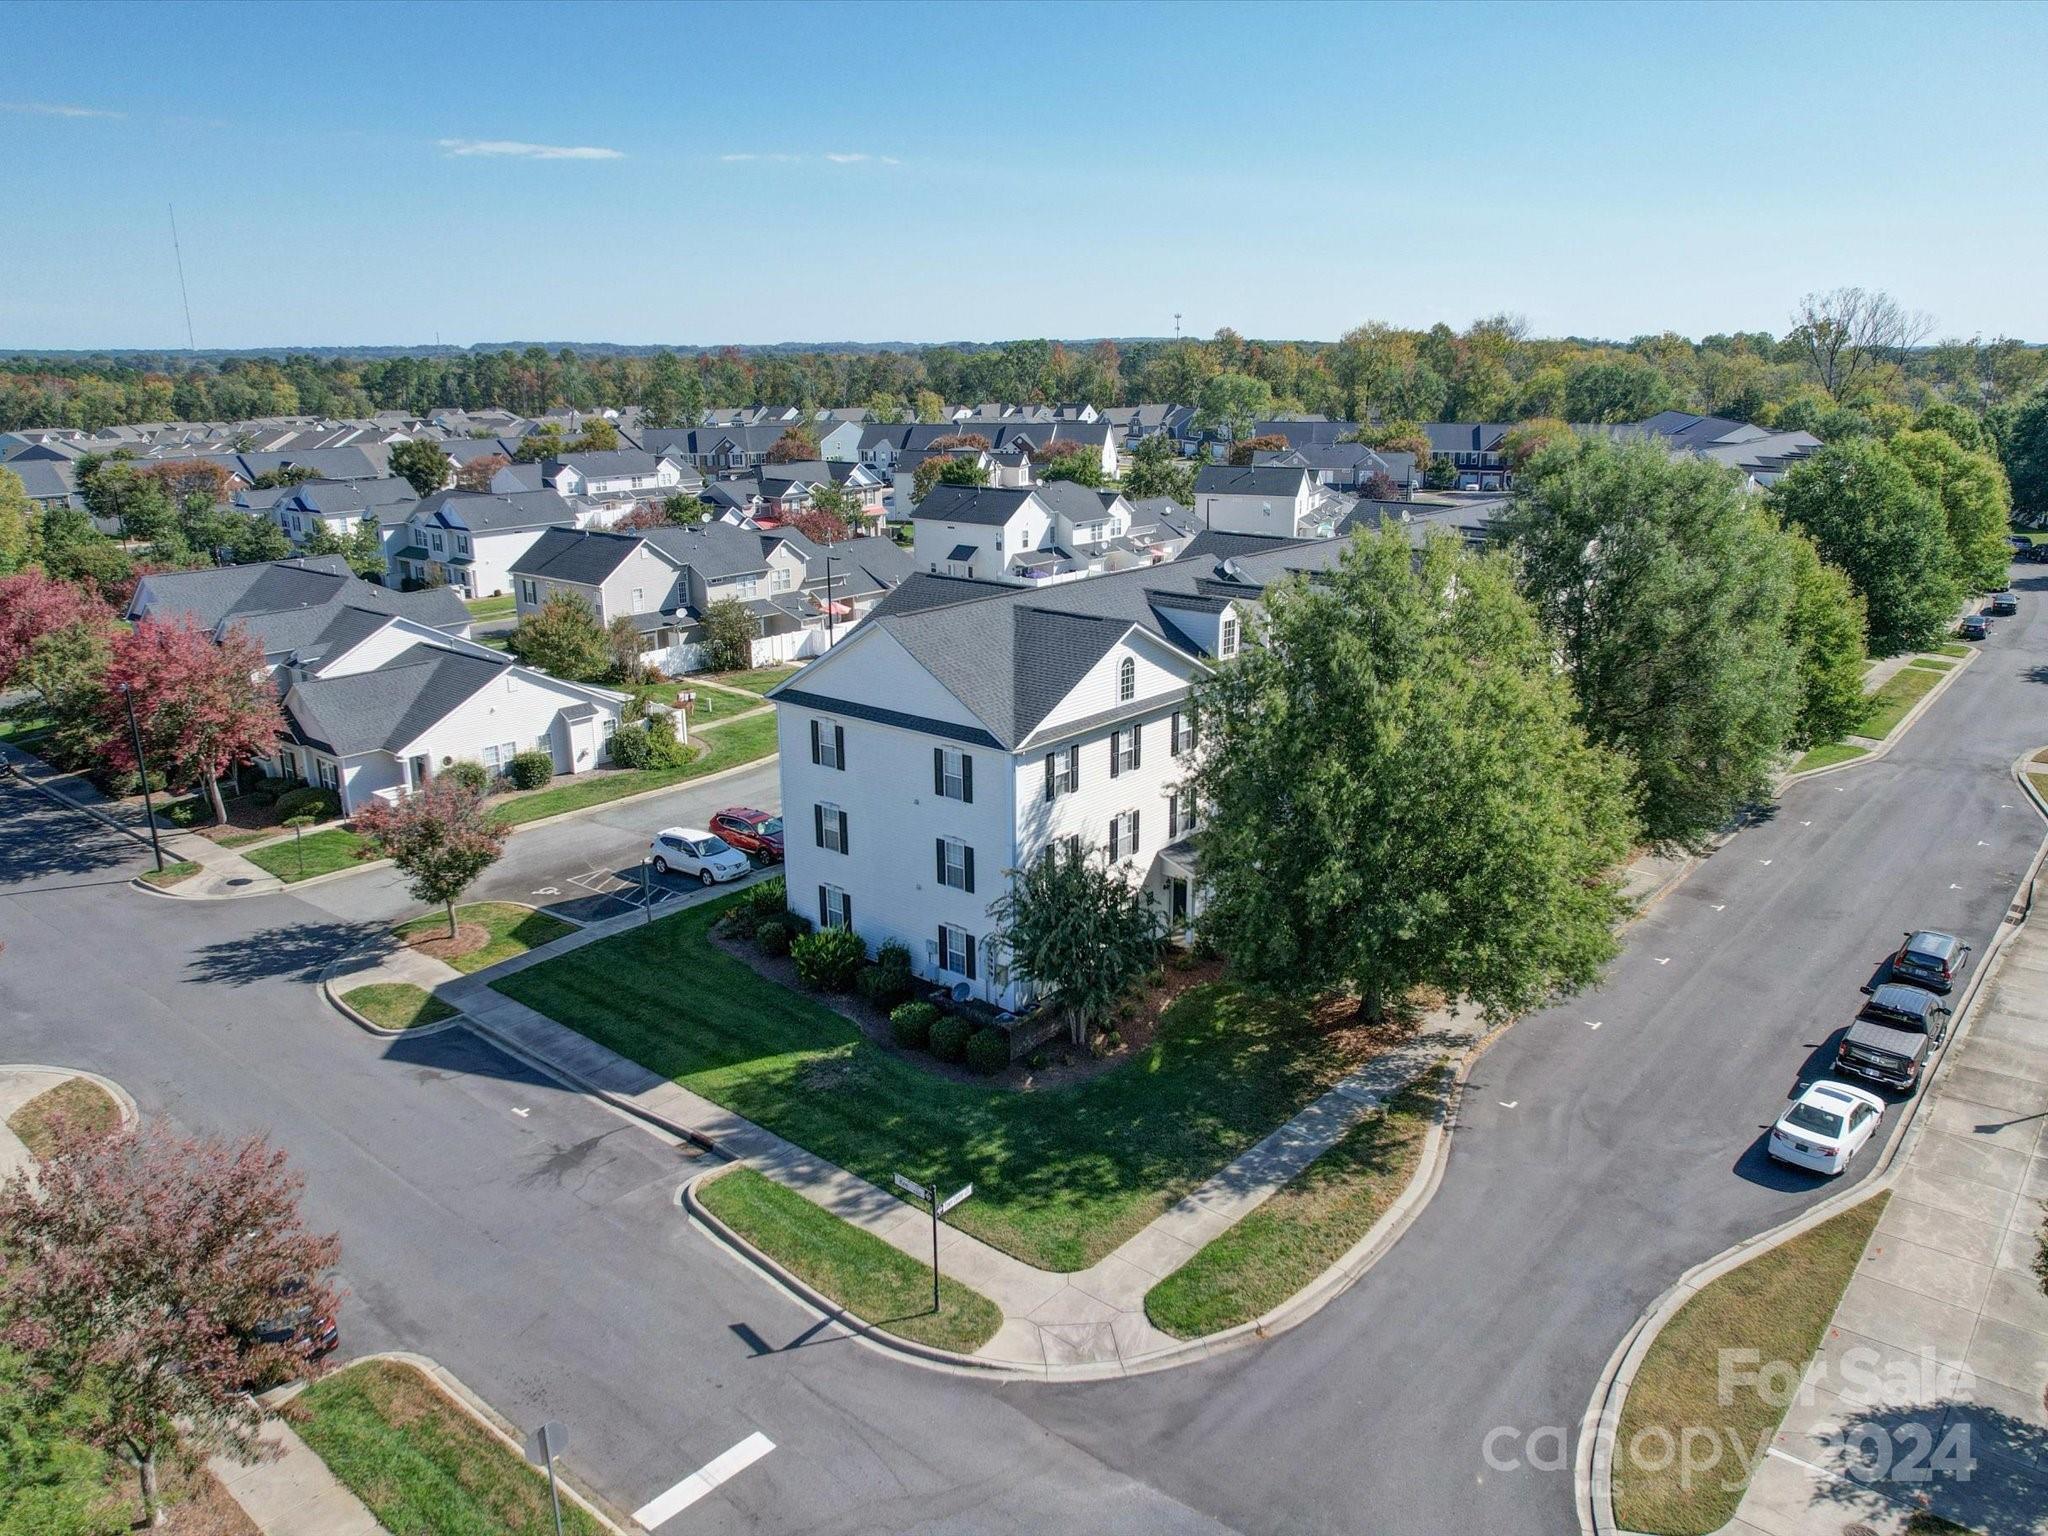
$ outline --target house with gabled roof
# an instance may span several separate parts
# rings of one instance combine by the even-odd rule
[[[394,538],[399,541],[390,554],[390,575],[396,583],[446,584],[472,599],[510,591],[512,563],[549,527],[579,527],[588,508],[575,505],[553,490],[501,494],[444,489],[419,500]]]

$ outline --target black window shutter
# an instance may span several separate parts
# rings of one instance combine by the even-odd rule
[[[1182,712],[1174,711],[1171,717],[1169,750],[1171,755],[1179,755],[1183,748],[1182,733]]]
[[[1140,840],[1140,813],[1137,809],[1130,812],[1130,851],[1135,855],[1139,850],[1141,845]]]
[[[964,803],[972,804],[973,798],[972,757],[963,751],[961,755],[962,783],[963,792],[962,797]]]
[[[1072,788],[1078,789],[1080,782],[1080,746],[1076,744],[1068,749],[1069,760],[1068,765]]]
[[[849,932],[853,929],[851,913],[851,899],[850,894],[842,894],[842,919]]]
[[[1044,798],[1047,803],[1051,803],[1056,797],[1056,753],[1048,752],[1045,757],[1045,777]]]
[[[971,895],[975,890],[974,859],[974,851],[970,845],[963,849],[964,857],[965,891]]]
[[[1118,777],[1121,771],[1120,760],[1121,732],[1113,730],[1109,739],[1111,751],[1110,774],[1112,778]]]
[[[814,765],[820,764],[822,760],[821,743],[821,729],[819,720],[813,719],[810,722],[810,734],[811,760]]]
[[[948,968],[949,952],[947,928],[944,924],[940,924],[937,931],[938,939],[939,968],[942,972]]]
[[[814,826],[816,846],[821,848],[825,847],[823,837],[824,811],[822,805],[814,805]]]
[[[821,929],[828,925],[827,887],[822,884],[818,887],[819,915],[819,925]]]
[[[944,748],[936,747],[933,750],[934,774],[934,794],[943,796],[945,791]]]
[[[977,974],[976,965],[976,940],[972,934],[964,935],[966,975],[969,980],[976,979]]]
[[[1134,723],[1130,729],[1131,756],[1132,760],[1131,766],[1134,770],[1141,766],[1142,742],[1142,724]]]
[[[841,770],[845,769],[844,731],[842,726],[834,724],[836,767]]]
[[[1121,825],[1121,818],[1117,816],[1111,816],[1108,846],[1108,857],[1112,863],[1119,858],[1119,844]]]
[[[1179,824],[1178,808],[1179,804],[1179,796],[1177,792],[1169,792],[1168,803],[1169,822],[1168,829],[1169,839],[1177,835]]]
[[[946,855],[945,840],[941,838],[935,840],[935,861],[936,877],[940,885],[944,885],[946,874]]]
[[[840,847],[839,851],[843,854],[850,854],[850,849],[848,817],[842,809],[837,812],[838,822],[838,831]]]

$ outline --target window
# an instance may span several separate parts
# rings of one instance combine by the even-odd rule
[[[1193,727],[1183,711],[1174,711],[1170,720],[1170,755],[1177,758],[1184,755],[1193,746]]]
[[[1118,671],[1118,702],[1129,702],[1135,698],[1135,664],[1133,659],[1126,658],[1121,661]]]
[[[1139,850],[1139,812],[1134,808],[1111,818],[1108,845],[1108,857],[1112,863],[1134,856]]]
[[[842,889],[828,884],[821,884],[818,889],[819,897],[819,925],[825,928],[852,928],[850,895]]]
[[[454,536],[456,552],[462,554],[468,554],[470,550],[469,537],[465,534],[458,533]]]
[[[1169,792],[1168,799],[1168,837],[1173,840],[1194,830],[1196,823],[1196,800],[1191,791],[1184,788]]]
[[[813,719],[810,723],[811,757],[813,764],[840,770],[845,769],[844,734],[843,726]]]
[[[972,803],[973,797],[972,758],[963,751],[947,748],[934,748],[934,793],[940,797]]]
[[[500,744],[487,745],[482,749],[481,756],[484,766],[495,777],[508,767],[511,759],[516,753],[516,745],[513,741]]]
[[[793,581],[793,572],[787,567],[776,567],[771,572],[771,590],[777,592],[784,592],[792,589]]]
[[[955,838],[938,838],[935,843],[937,879],[941,885],[958,889],[970,894],[974,891],[974,857],[972,848]]]
[[[848,820],[843,808],[820,804],[814,806],[814,827],[817,847],[844,855],[850,851],[848,839]]]
[[[758,576],[748,575],[736,579],[733,585],[733,594],[743,599],[752,599],[758,595]]]
[[[938,928],[936,951],[937,966],[941,971],[961,975],[971,980],[977,977],[975,937],[964,930],[942,923]]]
[[[1226,659],[1233,657],[1239,652],[1239,622],[1235,615],[1227,614],[1222,618],[1219,645],[1219,657]]]
[[[319,776],[321,784],[331,789],[339,789],[339,778],[337,766],[330,761],[322,759],[319,764]]]
[[[430,540],[432,549],[437,552],[445,552],[444,535],[438,530],[431,533]]]
[[[630,611],[636,614],[645,611],[644,588],[636,587],[632,590],[631,607]]]
[[[535,582],[529,578],[522,577],[519,581],[519,599],[522,604],[533,606],[538,604],[537,589]]]
[[[1141,763],[1141,725],[1134,724],[1129,727],[1112,732],[1110,737],[1111,757],[1111,776],[1115,777],[1124,772],[1137,770]]]
[[[1077,745],[1065,749],[1047,752],[1044,759],[1045,771],[1045,802],[1051,803],[1064,794],[1074,793],[1079,787],[1079,749]]]

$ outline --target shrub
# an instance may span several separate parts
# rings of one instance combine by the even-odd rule
[[[506,776],[515,788],[521,790],[535,790],[544,786],[554,777],[554,764],[551,752],[543,750],[531,750],[515,753],[506,768]]]
[[[752,937],[763,920],[762,914],[752,903],[742,902],[733,906],[723,917],[723,929],[729,936],[744,939]]]
[[[970,1020],[954,1015],[944,1015],[933,1021],[929,1033],[929,1047],[933,1054],[945,1061],[958,1063],[965,1058],[967,1042],[975,1030]]]
[[[912,999],[917,981],[907,968],[878,963],[861,970],[857,980],[858,990],[861,996],[885,1013]]]
[[[829,928],[804,934],[793,941],[790,951],[800,984],[815,990],[837,993],[851,990],[866,958],[865,945],[856,933],[844,928]]]
[[[898,1046],[908,1049],[925,1049],[929,1044],[932,1027],[940,1017],[939,1010],[930,1002],[912,1001],[901,1004],[890,1013],[891,1034]]]
[[[612,766],[631,769],[680,767],[689,760],[690,749],[676,739],[674,721],[670,714],[650,715],[638,724],[622,725],[615,733],[609,745]]]
[[[883,943],[876,951],[875,963],[879,968],[903,972],[906,976],[912,973],[913,960],[910,950],[903,944],[894,940]]]
[[[317,786],[307,786],[282,794],[275,804],[280,820],[311,813],[323,820],[333,819],[340,815],[339,797],[333,790]]]
[[[760,922],[754,929],[753,941],[762,954],[772,957],[782,957],[791,951],[792,941],[789,927],[779,919],[771,918]]]
[[[754,908],[758,916],[763,918],[780,916],[787,905],[786,882],[781,875],[770,877],[748,887],[742,898],[743,903]]]
[[[489,789],[490,779],[489,772],[481,762],[473,760],[460,760],[450,764],[442,770],[442,776],[450,778],[467,789],[480,794]]]
[[[815,925],[809,917],[791,908],[783,908],[778,915],[780,920],[790,931],[793,935],[801,935],[810,933]]]
[[[198,824],[202,817],[202,802],[195,798],[177,801],[165,807],[159,812],[169,824],[182,828],[190,828]],[[210,820],[210,810],[204,812]]]
[[[967,1040],[964,1051],[965,1061],[970,1070],[982,1075],[992,1075],[1005,1069],[1009,1064],[1010,1055],[1008,1037],[1001,1029],[985,1027],[975,1031]]]
[[[286,789],[285,781],[278,779],[265,778],[257,780],[241,797],[253,805],[266,806],[273,804]]]

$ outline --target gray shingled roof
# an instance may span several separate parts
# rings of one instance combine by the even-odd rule
[[[718,521],[686,527],[668,526],[646,530],[648,542],[675,561],[691,566],[704,580],[714,582],[745,574],[765,572],[768,568],[767,553],[782,536]]]
[[[577,515],[566,499],[552,490],[501,495],[445,489],[422,499],[417,510],[428,519],[479,534],[547,526],[573,525]]]
[[[373,671],[299,681],[287,699],[288,712],[298,738],[340,757],[377,750],[398,751],[513,665],[509,658],[486,658],[449,650],[422,642]]]
[[[546,578],[595,587],[621,566],[644,541],[639,534],[549,528],[510,567],[514,575]],[[659,546],[648,544],[659,552]]]
[[[342,556],[309,556],[291,560],[176,573],[156,573],[146,578],[147,589],[159,599],[150,611],[162,617],[181,613],[211,632],[225,620],[292,609],[344,605],[404,616],[435,628],[452,629],[467,626],[471,617],[459,596],[444,587],[409,593],[395,592],[355,578]]]
[[[937,484],[915,508],[916,518],[984,526],[1000,526],[1008,523],[1036,492],[1032,489]]]
[[[1198,474],[1195,487],[1196,494],[1225,494],[1293,497],[1301,491],[1308,472],[1302,468],[1273,465],[1232,466],[1211,464],[1203,467]]]

